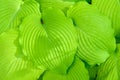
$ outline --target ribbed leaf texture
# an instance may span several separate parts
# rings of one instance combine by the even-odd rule
[[[74,22],[76,30],[77,30],[78,38],[78,53],[77,55],[82,59],[88,62],[88,64],[92,65],[97,64],[99,64],[103,62],[108,58],[109,54],[109,52],[111,52],[115,50],[115,41],[113,33],[114,33],[110,23],[109,19],[104,16],[103,16],[100,14],[99,13],[95,7],[88,4],[87,2],[83,1],[79,3],[78,3],[74,6],[68,10],[68,16],[70,16]]]
[[[35,67],[31,61],[26,58],[22,52],[20,48],[20,45],[19,45],[17,40],[18,36],[18,32],[14,30],[10,30],[6,32],[5,32],[0,35],[0,46],[1,44],[0,49],[0,80],[36,80],[39,76],[44,70],[45,69],[39,69]],[[7,40],[8,39],[10,40]]]
[[[120,38],[120,0],[92,0],[92,4],[94,5],[99,9],[100,13],[108,17],[112,22],[112,27],[114,28],[116,37],[119,38]]]
[[[99,69],[97,79],[95,80],[119,80],[120,78],[120,44],[117,44],[117,49],[115,53],[114,54],[110,54],[112,55],[107,59],[105,63],[101,64]]]
[[[84,63],[78,58],[75,58],[75,60],[71,67],[69,69],[66,75],[62,75],[54,72],[55,71],[47,71],[45,72],[43,78],[42,76],[42,80],[54,80],[52,79],[57,80],[89,80],[88,72],[85,67]]]
[[[20,36],[21,34],[20,41],[21,45],[23,45],[23,50],[24,50],[26,55],[30,56],[35,62],[38,65],[43,65],[47,67],[45,68],[53,69],[55,68],[60,71],[58,72],[65,73],[66,70],[72,62],[74,57],[74,55],[76,52],[77,45],[76,38],[76,33],[71,20],[66,18],[62,11],[54,9],[50,9],[43,11],[43,20],[44,25],[40,24],[40,16],[33,15],[29,16],[24,19],[22,24],[20,26]]]
[[[0,0],[0,80],[120,80],[120,0]]]

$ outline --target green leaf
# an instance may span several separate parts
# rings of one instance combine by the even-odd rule
[[[0,33],[1,33],[7,30],[8,29],[12,19],[13,19],[16,14],[17,11],[18,13],[19,8],[22,3],[22,1],[20,0],[1,0],[0,3]]]
[[[5,32],[0,35],[0,46],[1,44],[0,49],[0,80],[35,80],[39,78],[39,74],[40,75],[43,73],[44,69],[39,69],[34,66],[32,62],[27,59],[25,55],[22,54],[22,50],[20,50],[20,44],[18,47],[18,32],[15,30],[10,30],[6,32]]]
[[[75,60],[73,64],[72,64],[70,68],[69,66],[69,69],[65,75],[62,75],[58,73],[56,73],[53,71],[46,71],[43,76],[42,79],[43,80],[89,80],[89,77],[87,69],[86,69],[84,64],[79,58],[75,58]]]
[[[111,54],[111,55],[107,60],[107,61],[100,65],[100,67],[97,75],[97,79],[95,80],[119,80],[120,78],[120,44],[117,44],[117,49],[116,53]]]
[[[33,14],[40,15],[40,12],[39,7],[40,7],[38,3],[36,1],[32,0],[25,0],[22,5],[21,5],[19,10],[13,20],[10,25],[10,28],[18,28],[20,24],[21,24],[23,19],[28,16]]]
[[[0,34],[5,31],[9,29],[10,28],[17,28],[20,24],[23,18],[30,14],[34,14],[32,13],[36,14],[40,14],[39,8],[39,4],[38,4],[34,1],[33,0],[29,1],[15,0],[1,0],[0,3]]]
[[[82,1],[78,3],[75,6],[71,7],[68,11],[68,15],[73,21],[78,34],[78,54],[77,54],[80,58],[88,63],[88,64],[93,65],[102,63],[108,58],[109,54],[110,53],[114,51],[116,47],[115,39],[114,36],[114,32],[111,26],[111,23],[109,19],[104,16],[100,15],[98,9],[84,1]]]
[[[75,2],[80,1],[78,0],[62,0],[64,1]]]
[[[93,66],[89,66],[91,67],[87,68],[89,73],[90,79],[91,80],[96,80],[98,70],[99,66],[97,65]]]
[[[92,5],[94,5],[98,8],[101,13],[109,18],[110,18],[110,19],[112,22],[112,26],[115,30],[115,35],[120,38],[120,0],[92,0]]]
[[[24,52],[26,56],[30,57],[39,67],[40,64],[40,66],[42,65],[49,69],[54,70],[60,73],[66,73],[67,68],[70,66],[74,58],[74,54],[76,53],[77,46],[76,35],[77,35],[72,23],[72,20],[66,17],[62,11],[58,9],[59,10],[50,8],[45,10],[44,10],[42,14],[42,19],[41,21],[41,16],[37,15],[33,15],[29,16],[24,19],[22,24],[20,26],[20,42],[23,47]]]
[[[51,2],[61,2],[63,0],[35,0],[40,3]]]
[[[69,8],[69,7],[73,6],[74,2],[65,1],[59,0],[35,0],[39,2],[38,3],[42,6],[40,6],[41,11],[50,7],[57,9],[61,9],[62,11],[66,13],[66,12]]]

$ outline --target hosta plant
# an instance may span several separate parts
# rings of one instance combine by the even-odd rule
[[[0,0],[0,80],[120,80],[120,23],[120,0]]]

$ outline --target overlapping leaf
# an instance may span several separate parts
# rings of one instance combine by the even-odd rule
[[[15,28],[19,27],[19,26],[22,22],[22,21],[25,17],[29,15],[34,14],[38,15],[39,14],[40,16],[40,12],[39,8],[40,6],[36,1],[32,0],[25,0],[22,5],[21,5],[19,10],[13,20],[10,25],[10,28]]]
[[[99,12],[94,6],[90,5],[86,2],[84,1],[82,1],[78,3],[70,9],[69,8],[68,15],[68,16],[72,18],[76,29],[78,34],[78,54],[77,54],[80,58],[84,60],[91,65],[98,64],[104,62],[108,57],[110,52],[113,52],[115,49],[115,45],[114,32],[111,26],[111,23],[109,19],[104,16],[102,16]]]
[[[43,73],[42,72],[44,71],[44,69],[42,70],[43,69],[38,69],[26,58],[22,52],[22,49],[21,51],[20,46],[17,39],[18,37],[18,32],[14,30],[10,30],[7,32],[5,32],[0,35],[0,80],[35,80],[40,77],[38,76]]]
[[[67,73],[68,74],[62,75],[58,73],[53,72],[55,71],[46,71],[40,80],[54,80],[52,79],[57,80],[89,80],[89,77],[88,72],[85,67],[83,62],[78,58],[75,58],[75,60],[71,67],[69,69]]]
[[[45,66],[46,68],[53,69],[61,73],[65,73],[67,69],[71,64],[73,60],[74,56],[74,55],[76,52],[77,44],[76,37],[76,33],[72,23],[71,19],[65,17],[65,16],[62,11],[58,9],[59,10],[50,8],[48,9],[43,11],[42,21],[41,18],[41,16],[37,15],[33,15],[26,17],[23,21],[23,22],[20,27],[20,36],[21,34],[20,42],[23,48],[25,55],[29,56],[38,66],[41,65]]]
[[[33,0],[29,1],[30,0],[25,1],[19,0],[1,0],[0,3],[0,33],[1,33],[9,29],[10,28],[15,28],[19,26],[23,18],[28,15],[33,13],[40,14],[39,8],[39,4]]]
[[[111,54],[111,55],[107,60],[106,62],[101,65],[100,66],[97,76],[97,79],[95,80],[119,80],[120,78],[120,44],[117,45],[117,49],[116,53]]]
[[[120,67],[119,63],[120,59],[120,44],[117,45],[117,49],[115,53],[116,44],[114,36],[116,36],[118,44],[120,41],[120,27],[119,23],[120,19],[120,4],[119,0],[92,0],[92,5],[88,4],[87,2],[91,3],[91,0],[1,0],[0,3],[0,80],[37,80],[41,74],[40,80],[94,80],[92,79],[101,80],[120,80],[120,71],[119,67]],[[79,58],[88,63],[89,67],[86,69],[84,64]],[[91,65],[99,64],[103,63],[99,67],[99,71],[97,66],[91,68]],[[78,56],[74,58],[76,51]],[[67,13],[67,17],[66,17],[64,13]],[[115,29],[115,35],[113,34]],[[46,70],[46,72],[43,71]]]
[[[113,28],[115,29],[115,35],[118,37],[120,37],[120,4],[119,0],[92,0],[92,5],[95,5],[97,8],[98,6],[98,8],[102,14],[103,14],[111,19]]]

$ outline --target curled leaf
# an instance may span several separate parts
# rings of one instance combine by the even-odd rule
[[[5,32],[0,35],[0,46],[1,44],[0,49],[0,80],[35,80],[39,78],[39,74],[40,75],[43,73],[44,69],[39,69],[34,66],[32,62],[27,59],[22,53],[19,48],[21,46],[15,46],[18,45],[17,41],[16,41],[18,37],[18,32],[15,30],[10,30],[6,32]]]
[[[89,80],[89,77],[88,72],[85,67],[84,63],[78,58],[75,58],[75,60],[73,64],[71,66],[67,72],[68,73],[64,75],[58,74],[60,73],[56,73],[53,71],[46,71],[43,76],[42,79],[43,80],[54,80],[52,79],[57,80]]]
[[[107,61],[100,65],[100,67],[98,71],[97,78],[96,80],[119,80],[120,78],[120,63],[119,65],[120,61],[120,44],[117,44],[117,51],[115,53],[111,54],[111,55],[107,60]]]
[[[36,2],[32,0],[33,1],[26,0],[28,1],[16,0],[1,0],[0,3],[0,34],[5,31],[11,28],[18,28],[22,21],[22,19],[30,14],[34,14],[32,13],[36,14],[40,14],[39,8],[39,4]]]
[[[114,51],[116,47],[115,43],[114,32],[111,26],[111,23],[109,19],[104,16],[101,15],[95,6],[93,6],[84,1],[80,1],[82,2],[76,3],[77,4],[68,10],[68,15],[73,21],[78,34],[78,54],[77,54],[81,59],[86,61],[87,63],[91,65],[103,63],[109,56],[110,51],[111,52],[115,52]]]
[[[109,18],[110,18],[110,19],[112,22],[112,27],[114,28],[116,37],[119,37],[120,39],[120,1],[118,0],[92,0],[92,5],[94,5],[98,8],[101,13]]]
[[[41,21],[41,16],[39,15],[33,15],[26,17],[23,21],[23,22],[20,27],[20,36],[21,34],[20,42],[22,46],[23,44],[23,50],[25,54],[26,55],[32,59],[38,66],[41,65],[45,66],[46,68],[54,70],[61,73],[66,73],[67,68],[70,66],[74,58],[74,54],[76,53],[77,45],[76,36],[76,32],[73,26],[71,19],[67,18],[62,11],[58,9],[59,10],[50,8],[48,9],[43,11],[42,16],[42,23],[40,23]]]

